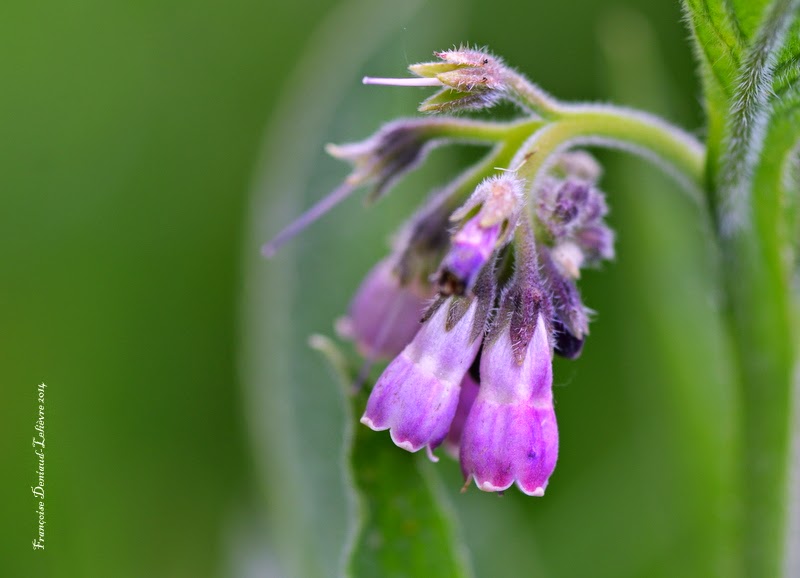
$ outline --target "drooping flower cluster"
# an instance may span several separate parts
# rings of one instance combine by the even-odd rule
[[[372,184],[374,198],[385,193],[402,175],[421,164],[432,147],[454,142],[495,144],[486,160],[434,194],[397,234],[391,252],[369,272],[336,329],[369,361],[391,359],[372,390],[361,422],[376,431],[387,430],[396,445],[413,453],[424,448],[431,460],[438,461],[434,451],[441,445],[460,460],[465,479],[485,491],[502,492],[515,483],[527,495],[542,496],[558,459],[558,433],[552,393],[552,355],[577,358],[588,332],[589,316],[575,284],[582,268],[613,257],[613,234],[603,221],[608,211],[603,194],[596,186],[601,172],[596,160],[583,150],[562,151],[533,178],[522,177],[519,167],[497,168],[495,163],[508,165],[512,157],[498,144],[537,129],[538,124],[480,122],[450,117],[394,121],[361,143],[329,147],[330,154],[351,162],[355,169],[343,186],[318,204],[263,249],[266,255],[357,187]],[[436,112],[470,110],[517,98],[520,77],[498,59],[480,50],[460,49],[436,54],[441,61],[410,66],[419,79],[366,79],[371,83],[443,87],[440,92],[423,103],[422,110]]]

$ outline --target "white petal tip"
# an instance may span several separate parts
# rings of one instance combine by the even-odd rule
[[[371,429],[375,431],[381,431],[374,423],[370,418],[365,415],[360,419],[361,423],[365,425]]]
[[[494,486],[490,481],[478,482],[476,479],[476,484],[481,491],[490,492],[498,492],[505,491],[511,485],[503,486]]]
[[[530,490],[524,487],[517,481],[517,486],[521,492],[529,496],[536,497],[543,497],[545,494],[545,487],[541,486],[537,486],[534,490]]]
[[[397,446],[405,450],[413,453],[413,452],[417,451],[411,441],[402,441],[400,442],[395,442]]]

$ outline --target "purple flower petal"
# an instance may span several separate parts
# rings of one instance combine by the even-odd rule
[[[481,340],[472,336],[473,323],[477,308],[477,300],[473,300],[466,312],[450,331],[445,330],[452,300],[448,300],[440,306],[434,314],[422,327],[412,342],[389,365],[379,379],[371,393],[361,422],[376,431],[389,429],[394,444],[413,453],[427,446],[431,460],[437,460],[430,451],[440,445],[448,432],[458,404],[461,382],[477,353]]]

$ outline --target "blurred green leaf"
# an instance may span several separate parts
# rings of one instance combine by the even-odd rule
[[[423,455],[411,455],[394,446],[384,432],[374,432],[365,427],[358,426],[353,440],[352,465],[363,516],[361,528],[351,555],[349,569],[353,577],[360,578],[382,577],[393,578],[420,576],[434,576],[444,578],[470,576],[464,549],[455,531],[456,525],[445,495],[437,488],[440,482]],[[362,414],[366,403],[366,397],[362,395],[354,399],[351,416],[354,421]]]
[[[794,107],[797,107],[796,101],[800,87],[798,80],[800,77],[800,19],[796,19],[789,32],[785,44],[778,57],[774,72],[773,90],[777,99],[783,100],[786,95],[794,95]]]
[[[349,551],[348,574],[354,578],[428,576],[455,578],[470,576],[465,548],[457,535],[455,518],[445,495],[440,491],[438,478],[424,456],[408,454],[390,443],[385,432],[376,432],[355,423],[366,407],[368,388],[361,387],[358,393],[353,393],[353,385],[358,378],[358,369],[351,366],[332,341],[316,334],[310,341],[312,346],[324,355],[338,377],[342,388],[349,400],[346,417],[351,473],[359,505],[359,524]]]
[[[791,279],[795,265],[792,254],[796,230],[793,194],[786,189],[788,167],[800,137],[797,89],[800,30],[797,0],[775,0],[771,2],[699,2],[687,1],[705,75],[706,105],[709,118],[708,151],[708,184],[716,209],[730,326],[737,355],[742,404],[742,533],[745,575],[778,576],[785,556],[789,465],[791,454],[793,373],[796,361],[796,329],[792,324]]]

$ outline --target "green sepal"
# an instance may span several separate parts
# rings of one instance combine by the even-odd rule
[[[466,109],[477,109],[486,106],[487,99],[486,91],[463,92],[450,88],[445,88],[423,101],[417,109],[421,112],[448,113]]]
[[[427,62],[425,63],[419,63],[408,66],[408,69],[411,73],[421,77],[431,78],[436,77],[441,74],[467,67],[465,66],[467,65],[448,62]]]

